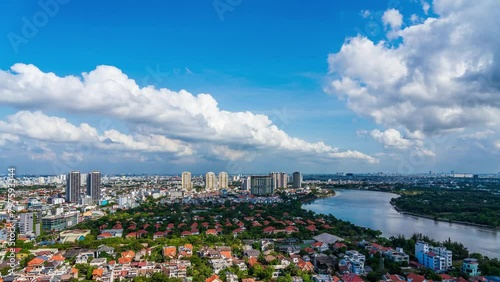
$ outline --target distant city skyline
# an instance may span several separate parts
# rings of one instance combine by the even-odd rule
[[[0,43],[0,162],[6,166],[18,166],[18,174],[65,174],[72,170],[122,173],[173,174],[188,170],[196,174],[211,171],[226,171],[230,174],[259,174],[271,171],[300,171],[304,174],[344,172],[360,173],[379,172],[408,174],[430,171],[442,172],[493,173],[500,171],[500,39],[500,1],[483,0],[471,5],[466,1],[439,0],[403,1],[322,1],[308,6],[297,0],[288,1],[286,5],[278,1],[245,1],[222,15],[208,2],[189,0],[179,2],[129,1],[117,8],[115,3],[90,0],[61,3],[49,14],[41,2],[2,1],[0,5],[0,33],[4,36]],[[45,15],[49,22],[39,24]]]
[[[361,175],[385,175],[389,176],[394,175],[408,176],[415,175],[427,176],[444,175],[467,175],[472,177],[474,175],[491,175],[500,176],[500,172],[481,172],[477,173],[473,172],[457,171],[438,171],[429,173],[429,171],[425,172],[406,173],[388,172],[375,171],[373,172],[365,172],[353,173],[349,171],[343,171],[339,172],[327,172],[321,173],[317,172],[313,173],[301,173],[301,176],[308,175],[344,175],[348,174]],[[175,176],[182,177],[183,172],[173,173],[147,173],[143,172],[135,173],[127,172],[129,173],[122,173],[100,172],[104,176],[142,176],[140,175],[149,176]],[[242,173],[228,173],[228,177],[235,176],[268,175],[270,172],[246,172]],[[16,177],[39,176],[67,176],[67,173],[63,174],[33,174],[15,173]],[[206,172],[189,172],[192,177],[206,177]],[[293,183],[293,171],[285,172],[290,174],[288,176],[289,183]],[[0,176],[7,177],[7,174],[0,173]],[[217,181],[219,181],[218,174],[216,176]]]

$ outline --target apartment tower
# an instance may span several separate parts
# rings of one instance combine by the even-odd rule
[[[66,202],[77,203],[79,203],[78,202],[80,198],[80,194],[81,176],[79,171],[72,171],[67,175],[66,182]]]

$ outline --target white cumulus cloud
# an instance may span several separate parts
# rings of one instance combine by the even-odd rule
[[[370,135],[388,150],[398,151],[402,158],[411,160],[411,156],[433,157],[437,161],[446,162],[451,158],[468,158],[471,154],[483,156],[484,161],[475,163],[492,170],[498,164],[494,160],[497,153],[500,128],[500,32],[500,2],[495,0],[465,1],[439,0],[431,2],[421,1],[425,14],[432,10],[432,15],[424,18],[412,14],[407,24],[403,22],[400,11],[392,9],[386,11],[381,19],[387,28],[386,40],[375,41],[360,35],[346,39],[339,51],[328,55],[329,73],[329,82],[325,90],[345,101],[348,107],[356,113],[372,120],[387,130],[371,130]]]
[[[484,0],[472,2],[462,1],[442,0],[433,2],[433,10],[439,17],[428,17],[425,21],[408,26],[398,32],[402,40],[397,42],[375,42],[365,37],[359,36],[347,39],[338,52],[329,55],[330,81],[327,91],[346,99],[349,107],[358,114],[369,117],[387,128],[404,128],[411,132],[419,131],[428,136],[442,132],[454,133],[473,130],[480,125],[497,132],[500,124],[500,32],[500,2],[493,0]],[[397,11],[387,11],[384,15],[384,22],[393,27],[400,26],[401,21],[396,17]]]
[[[383,20],[384,25],[388,26],[393,29],[398,29],[402,26],[403,22],[403,17],[401,13],[398,10],[394,9],[387,9],[389,10],[385,11],[382,17],[382,22]]]
[[[124,134],[114,128],[103,130],[93,127],[88,124],[74,125],[59,117],[47,116],[41,112],[22,111],[0,122],[0,130],[39,140],[58,142],[71,142],[87,140],[99,148],[105,149],[156,152],[167,152],[178,155],[194,155],[197,151],[216,152],[221,159],[229,159],[244,158],[245,154],[240,153],[241,148],[300,153],[305,155],[328,156],[332,159],[354,159],[372,163],[378,161],[371,156],[354,150],[342,151],[323,142],[311,142],[291,136],[273,124],[268,116],[249,112],[232,112],[220,109],[216,100],[209,94],[194,95],[184,90],[176,92],[165,88],[158,89],[152,86],[141,87],[116,67],[108,66],[99,66],[94,70],[81,76],[60,76],[42,71],[33,65],[16,64],[7,71],[0,71],[0,103],[24,109],[50,110],[54,109],[71,114],[97,114],[126,123],[127,127],[131,130],[131,134]]]
[[[398,130],[392,128],[384,131],[381,131],[377,129],[371,131],[370,133],[373,138],[384,145],[384,146],[393,148],[402,149],[406,149],[414,144],[413,143],[413,142],[409,140],[404,138]]]

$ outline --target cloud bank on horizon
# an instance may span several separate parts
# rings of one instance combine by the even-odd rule
[[[85,156],[77,152],[57,152],[58,145],[84,143],[96,150],[124,153],[160,153],[175,159],[189,159],[210,158],[218,160],[241,161],[249,160],[248,153],[262,153],[291,154],[299,158],[312,158],[326,161],[341,159],[359,160],[370,163],[378,162],[376,158],[355,150],[341,150],[321,142],[308,142],[299,138],[292,137],[272,123],[268,116],[249,112],[231,112],[220,109],[216,100],[209,94],[194,95],[184,90],[177,92],[164,88],[157,89],[152,86],[141,87],[116,67],[108,66],[100,66],[88,73],[83,73],[81,77],[73,76],[60,77],[53,73],[42,72],[36,66],[24,64],[16,64],[7,71],[0,71],[0,103],[12,106],[21,110],[0,122],[0,145],[18,142],[33,141],[41,144],[37,154],[30,154],[34,158],[44,158],[48,161],[53,160],[57,153],[70,157],[81,159]],[[68,114],[97,115],[111,119],[106,124],[118,121],[126,123],[129,133],[124,133],[113,127],[97,128],[85,123],[76,125],[64,118],[43,113],[54,110]]]
[[[384,129],[360,130],[361,135],[368,135],[392,152],[408,151],[415,157],[432,159],[439,156],[444,147],[479,148],[484,155],[499,155],[500,103],[500,30],[500,2],[493,0],[470,1],[436,0],[432,4],[422,1],[422,7],[427,18],[420,18],[416,14],[404,15],[396,9],[388,9],[382,16],[386,39],[376,42],[362,35],[347,38],[339,51],[328,56],[329,72],[329,82],[325,91],[346,100],[348,108],[360,115],[373,120]]]

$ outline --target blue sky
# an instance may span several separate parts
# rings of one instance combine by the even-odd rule
[[[112,173],[122,172],[175,173],[185,170],[196,172],[227,170],[231,173],[248,172],[262,173],[273,170],[316,172],[352,171],[356,172],[469,171],[498,172],[498,123],[476,117],[477,104],[460,108],[442,106],[445,101],[433,94],[436,88],[450,89],[449,99],[471,100],[454,90],[460,85],[434,85],[426,83],[414,88],[414,82],[421,82],[409,69],[427,71],[429,76],[436,77],[431,65],[415,65],[420,57],[408,50],[425,51],[425,47],[411,40],[427,24],[432,30],[428,38],[445,31],[431,21],[453,19],[452,12],[474,15],[473,9],[465,4],[455,6],[443,1],[319,1],[305,5],[303,1],[121,1],[119,5],[110,1],[43,0],[30,2],[9,0],[1,3],[0,69],[5,73],[0,79],[0,131],[3,166],[17,165],[19,171],[48,174],[71,169],[85,170],[98,169]],[[135,105],[133,113],[124,114],[122,110],[110,111],[104,107],[80,106],[91,90],[73,91],[64,81],[52,82],[54,87],[46,90],[32,75],[48,77],[50,72],[59,77],[76,76],[82,82],[82,73],[90,73],[103,64],[114,68],[96,71],[96,77],[120,81],[129,77],[140,88],[153,85],[156,90],[168,89],[174,93],[159,102],[152,98],[146,102],[150,117],[137,112],[142,104]],[[209,93],[216,112],[207,116],[188,106],[191,100],[177,97],[182,89],[195,99],[199,93]],[[100,81],[91,99],[103,100],[109,95],[109,107],[113,108],[113,98],[135,99],[131,96],[107,92],[104,82]],[[439,46],[434,55],[438,59],[449,58],[448,53],[455,45]],[[356,88],[341,78],[348,78],[367,90],[366,98],[355,94]],[[465,79],[465,74],[442,69],[444,77]],[[496,54],[498,40],[480,50]],[[86,142],[57,136],[71,136],[79,130]],[[464,34],[462,45],[477,42],[477,38]],[[472,17],[461,19],[464,24],[479,24],[479,19]],[[34,134],[30,127],[47,129],[50,134]],[[175,112],[170,116],[160,118],[163,100],[165,112]],[[190,127],[189,134],[176,125],[184,122]],[[59,101],[73,99],[80,105],[72,106]],[[488,114],[494,118],[499,108],[490,108]],[[394,71],[392,75],[369,75],[386,71]],[[464,62],[454,61],[449,63],[457,69]],[[91,135],[82,123],[97,130]],[[373,97],[379,98],[376,104],[366,104]],[[484,9],[496,3],[484,0]],[[457,117],[441,116],[446,112],[456,113]],[[151,137],[164,138],[152,145]],[[394,87],[394,76],[403,86]],[[250,114],[239,121],[238,113]],[[55,94],[46,100],[41,98],[48,93]],[[446,135],[446,143],[435,137]],[[203,107],[205,100],[198,99],[198,106]],[[16,64],[24,64],[14,70],[8,70]],[[478,104],[492,104],[478,98]],[[398,111],[402,111],[403,117],[393,117]],[[413,93],[401,95],[411,87]],[[171,101],[180,99],[181,106]],[[420,110],[424,118],[415,116]],[[249,122],[255,116],[259,121]]]

